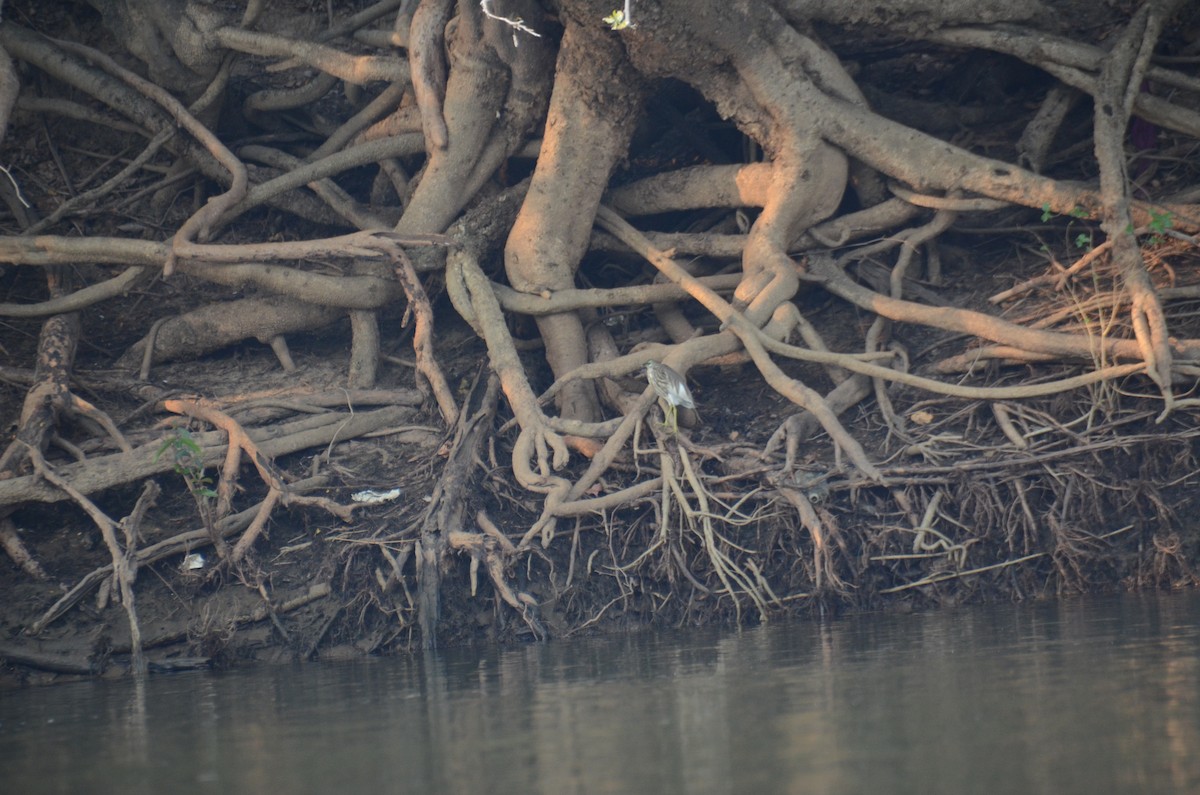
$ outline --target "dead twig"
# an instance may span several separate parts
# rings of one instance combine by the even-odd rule
[[[122,527],[114,522],[90,500],[59,475],[45,461],[39,449],[28,445],[28,454],[39,476],[63,491],[85,511],[99,528],[111,555],[114,576],[117,581],[130,629],[132,668],[136,675],[145,675],[146,663],[142,646],[141,634],[132,587],[137,575],[135,538],[132,521]],[[144,511],[143,500],[152,500],[154,492],[144,491],[131,517],[138,517]],[[118,526],[123,528],[127,545],[123,549],[117,537]]]
[[[893,587],[879,590],[879,594],[890,594],[951,580],[980,574],[1025,563],[1052,555],[1054,552],[1038,552],[989,565],[961,571],[953,571],[941,570],[930,574],[916,581]],[[1131,524],[1110,532],[1095,537],[1096,541],[1110,538],[1133,529],[1136,526]]]

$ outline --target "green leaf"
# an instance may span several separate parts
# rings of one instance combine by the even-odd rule
[[[1158,213],[1151,211],[1151,221],[1149,225],[1152,230],[1157,233],[1162,233],[1173,226],[1173,214],[1169,211]]]

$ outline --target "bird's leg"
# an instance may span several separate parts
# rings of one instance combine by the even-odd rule
[[[665,429],[669,427],[669,416],[670,404],[666,401],[660,398],[658,401],[658,405],[662,413],[662,421],[657,423],[658,427]]]
[[[675,405],[664,399],[660,398],[659,404],[663,412],[663,421],[658,425],[665,430],[670,430],[673,435],[678,435],[678,409]]]

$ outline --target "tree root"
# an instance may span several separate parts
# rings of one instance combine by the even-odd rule
[[[528,192],[505,246],[505,270],[514,289],[534,295],[573,287],[575,270],[587,248],[594,214],[611,173],[627,148],[643,97],[643,88],[622,56],[618,43],[595,27],[581,25],[569,20],[563,38],[542,150]],[[573,312],[535,317],[546,346],[546,359],[557,376],[588,362],[588,354],[581,317]],[[575,381],[557,396],[561,414],[570,419],[593,421],[599,417],[598,399],[590,382]]]
[[[230,563],[239,563],[262,530],[273,508],[279,503],[286,505],[307,505],[319,507],[347,522],[351,521],[355,506],[339,504],[326,498],[292,494],[278,470],[260,447],[233,418],[212,406],[199,401],[165,400],[163,406],[168,411],[189,416],[211,424],[223,430],[228,435],[228,444],[216,490],[217,500],[215,515],[217,520],[224,518],[230,512],[243,455],[251,461],[269,490],[268,495],[261,504],[259,512],[244,535],[230,553]],[[219,535],[214,532],[213,541],[220,546]]]
[[[449,636],[442,605],[455,589],[475,595],[481,566],[492,584],[496,621],[541,637],[641,615],[763,621],[801,605],[968,594],[992,572],[1029,572],[994,586],[1017,596],[1036,588],[1082,589],[1117,531],[1088,529],[1117,515],[1166,522],[1182,505],[1180,472],[1192,472],[1186,419],[1200,400],[1186,390],[1200,373],[1200,338],[1177,303],[1196,298],[1190,263],[1200,225],[1187,156],[1200,116],[1183,101],[1200,83],[1152,56],[1180,45],[1162,32],[1181,3],[1167,0],[1129,14],[1091,10],[1117,36],[1111,49],[1001,22],[1047,26],[1031,2],[822,4],[663,0],[633,7],[636,26],[607,30],[590,0],[383,2],[305,37],[252,31],[257,2],[240,22],[201,8],[176,29],[153,8],[143,32],[120,2],[108,23],[151,80],[119,58],[4,23],[0,45],[25,71],[0,58],[0,131],[15,169],[1,195],[25,235],[0,236],[8,302],[0,311],[33,340],[36,317],[59,339],[77,311],[90,333],[100,317],[126,371],[204,354],[246,338],[269,344],[290,372],[296,336],[350,317],[349,391],[314,395],[256,392],[220,403],[72,373],[68,347],[45,345],[35,374],[6,367],[0,375],[27,388],[16,439],[0,459],[0,538],[31,577],[39,564],[6,517],[27,502],[73,500],[169,471],[160,431],[136,427],[149,411],[178,412],[221,429],[194,434],[196,466],[221,468],[203,538],[172,542],[170,555],[210,543],[250,588],[282,637],[296,638],[269,597],[266,525],[281,504],[311,504],[348,522],[355,507],[301,495],[272,461],[290,452],[390,430],[413,417],[410,409],[356,410],[369,384],[415,372],[454,435],[445,464],[422,452],[417,467],[437,484],[427,511],[418,499],[378,507],[380,522],[341,532],[343,613],[370,624],[370,649]],[[1052,272],[987,288],[1006,315],[978,311],[969,280],[1005,278],[983,255],[1005,241],[998,229],[1046,241]],[[694,379],[702,421],[671,435],[654,426],[655,392],[630,376],[652,358]],[[1187,538],[1168,528],[1128,536],[1128,582],[1194,580]],[[489,367],[461,406],[462,362],[433,333],[441,273],[453,306],[485,345]],[[73,588],[120,590],[138,648],[132,577],[147,552],[96,515],[113,560]],[[59,438],[60,419],[91,408],[71,391],[95,386],[146,403],[119,423],[94,411],[109,440]],[[1045,73],[1004,95],[961,83],[974,48],[1010,54]],[[104,133],[86,147],[12,134],[28,113],[85,115]],[[380,369],[402,300],[415,323],[409,372]],[[70,267],[94,283],[77,291],[25,289],[23,266]],[[1151,402],[1180,460],[1130,463],[1128,451],[1147,451]],[[237,478],[248,455],[266,496],[231,525]],[[864,41],[916,40],[954,48],[895,49],[887,62],[860,57]],[[169,320],[153,275],[175,271],[196,281],[171,289]],[[1132,116],[1161,128],[1152,146],[1125,138]],[[33,69],[45,75],[36,105],[11,85]],[[1052,245],[1060,232],[1092,247],[1074,262]],[[1094,133],[1080,133],[1076,98],[1094,99]],[[256,294],[210,306],[209,284]],[[395,467],[409,452],[355,444]],[[15,195],[22,190],[50,215],[39,225]],[[106,369],[113,358],[89,348],[87,367]],[[762,400],[761,423],[748,416],[740,400]],[[363,535],[372,552],[368,565],[354,556]],[[312,463],[359,472],[325,454]],[[306,650],[331,631],[332,611]],[[40,472],[24,475],[28,448]],[[591,459],[571,469],[570,449]],[[76,462],[53,459],[54,443]]]
[[[79,320],[76,315],[56,315],[46,320],[39,335],[38,356],[33,385],[26,394],[13,441],[0,456],[0,479],[12,478],[20,472],[31,447],[43,452],[47,447],[60,415],[70,409],[73,398],[69,386],[80,331]]]
[[[513,452],[513,470],[518,481],[524,488],[560,495],[566,482],[550,473],[566,465],[570,453],[561,437],[548,426],[527,379],[508,331],[498,302],[488,280],[470,254],[460,250],[449,255],[447,281],[450,295],[460,313],[474,325],[487,344],[491,364],[521,427],[521,433]],[[537,472],[530,468],[530,460],[537,460]]]
[[[137,567],[145,566],[169,557],[191,554],[212,544],[212,536],[208,528],[201,528],[176,535],[133,551]],[[38,635],[102,582],[112,576],[113,567],[111,563],[94,570],[82,578],[39,617],[26,627],[26,634],[32,636]],[[231,514],[216,522],[217,533],[225,540],[245,530],[261,512],[262,502],[235,514]],[[328,483],[327,476],[318,476],[289,484],[292,494],[303,494]]]
[[[834,531],[832,525],[826,525],[814,504],[812,496],[799,489],[784,486],[779,488],[779,494],[794,507],[804,528],[808,531],[812,544],[812,576],[814,587],[812,595],[819,596],[828,592],[841,595],[848,591],[849,586],[838,574],[830,538]]]
[[[1114,244],[1112,255],[1131,298],[1130,314],[1135,336],[1150,379],[1158,386],[1164,401],[1160,422],[1173,410],[1171,351],[1165,317],[1154,288],[1147,273],[1140,249],[1132,233],[1133,227],[1123,145],[1124,133],[1146,69],[1163,25],[1180,2],[1169,2],[1161,5],[1148,5],[1136,13],[1101,69],[1095,115],[1095,137],[1104,212],[1102,227]]]
[[[492,423],[497,408],[500,383],[495,376],[485,377],[482,370],[477,377],[471,396],[460,415],[447,463],[420,525],[420,535],[415,547],[419,600],[419,617],[423,648],[436,648],[440,612],[441,571],[448,549],[452,546],[451,533],[461,532],[467,506],[467,494],[480,448]]]
[[[0,518],[0,545],[11,560],[18,565],[27,576],[38,581],[48,581],[48,576],[39,562],[30,552],[20,538],[18,529],[8,517]]]
[[[229,171],[230,189],[213,199],[199,212],[195,214],[182,225],[173,239],[171,252],[163,265],[163,276],[170,276],[174,270],[175,258],[185,252],[194,240],[206,241],[212,228],[221,215],[244,197],[248,186],[248,178],[245,166],[225,147],[223,143],[202,124],[170,94],[158,86],[140,77],[121,66],[107,56],[91,48],[73,42],[58,42],[60,46],[95,63],[110,74],[124,81],[157,103],[170,114],[173,119],[199,140],[219,163]]]
[[[1022,327],[1004,320],[968,310],[944,307],[932,307],[882,296],[856,284],[829,258],[813,256],[809,261],[809,270],[824,288],[855,305],[869,309],[895,321],[921,323],[945,330],[967,333],[1034,353],[1089,360],[1101,357],[1106,360],[1140,358],[1141,348],[1135,341],[1117,338],[1094,340],[1082,335],[1042,331]],[[1189,361],[1200,355],[1200,340],[1178,340],[1174,343],[1176,356]]]
[[[175,318],[167,319],[149,333],[147,337],[131,346],[117,363],[119,368],[136,369],[135,364],[195,359],[246,339],[255,339],[264,344],[281,335],[318,329],[333,323],[342,314],[338,310],[284,298],[270,297],[266,298],[247,298],[225,304],[211,304]]]
[[[145,675],[146,663],[143,652],[141,634],[133,592],[133,584],[137,576],[136,557],[136,541],[141,517],[157,497],[160,491],[159,487],[152,482],[147,484],[132,512],[118,524],[112,520],[90,500],[76,489],[63,477],[48,466],[37,448],[29,447],[28,452],[38,476],[62,491],[85,510],[99,528],[112,558],[113,575],[120,590],[120,596],[128,621],[132,650],[132,668],[135,675]],[[124,537],[124,547],[117,536],[118,527]]]
[[[842,449],[846,450],[854,463],[869,479],[878,480],[880,475],[867,457],[860,444],[849,435],[820,396],[801,383],[784,375],[769,357],[760,337],[762,332],[716,294],[699,284],[666,254],[655,249],[634,229],[609,210],[602,209],[597,218],[605,227],[644,256],[669,278],[686,289],[737,336],[772,387],[814,415]]]
[[[476,521],[485,532],[479,533],[452,531],[447,536],[449,548],[459,552],[464,552],[471,557],[470,572],[470,593],[473,598],[477,594],[479,565],[484,565],[497,595],[520,615],[537,639],[545,639],[549,634],[537,615],[537,600],[528,594],[513,591],[505,574],[506,560],[517,552],[516,548],[481,511]]]
[[[409,311],[414,317],[415,326],[413,343],[416,354],[417,369],[425,378],[440,408],[443,419],[448,426],[456,425],[458,417],[458,409],[442,369],[435,359],[432,342],[434,314],[428,298],[408,257],[400,250],[395,272],[408,298]]]

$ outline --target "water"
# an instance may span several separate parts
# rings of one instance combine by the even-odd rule
[[[1145,793],[1200,792],[1200,594],[1178,594],[957,609],[911,616],[861,616],[824,624],[809,622],[729,633],[650,634],[347,664],[316,664],[152,677],[144,682],[91,682],[0,693],[0,788],[9,793],[343,793],[411,792],[498,793],[648,792],[743,793]]]

